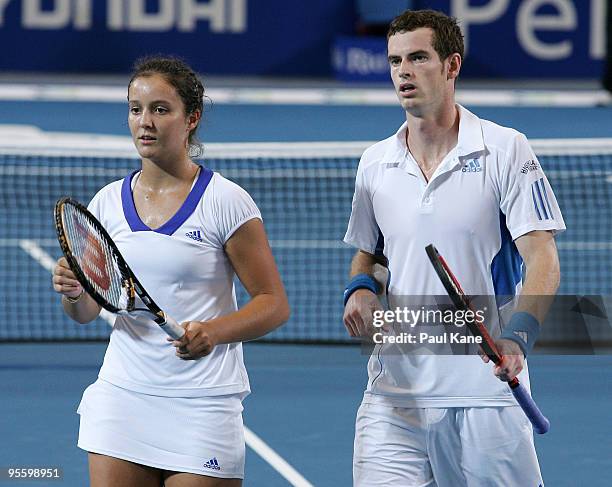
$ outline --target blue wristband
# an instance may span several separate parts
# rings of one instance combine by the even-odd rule
[[[500,338],[510,340],[516,342],[521,348],[526,357],[532,350],[540,331],[540,325],[537,319],[532,314],[522,311],[513,314],[507,326],[503,330]]]
[[[353,293],[359,289],[368,289],[375,294],[377,294],[379,290],[379,286],[376,280],[371,276],[367,274],[362,273],[357,275],[353,277],[347,286],[344,292],[344,306],[348,301],[348,300]]]

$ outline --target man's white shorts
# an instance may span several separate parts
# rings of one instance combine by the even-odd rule
[[[78,409],[80,420],[78,446],[84,450],[170,471],[186,472],[221,478],[244,478],[245,447],[241,400],[239,395],[185,398],[153,396],[126,390],[99,379],[86,389]]]
[[[542,487],[543,483],[535,450],[531,425],[518,406],[470,408],[402,408],[362,403],[357,414],[353,465],[354,487],[464,487]]]

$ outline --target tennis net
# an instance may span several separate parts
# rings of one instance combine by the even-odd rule
[[[274,341],[324,342],[344,342],[349,340],[342,324],[342,294],[354,250],[341,243],[350,213],[357,162],[367,142],[348,143],[234,144],[209,144],[205,146],[204,159],[206,165],[241,185],[252,195],[262,212],[266,228],[292,307],[291,321],[265,338]],[[52,219],[54,201],[63,196],[70,196],[85,203],[103,186],[126,175],[140,165],[130,140],[124,137],[74,135],[69,138],[34,132],[25,134],[20,130],[0,138],[0,341],[107,340],[110,329],[103,319],[86,326],[76,325],[63,315],[57,295],[52,291],[49,268],[60,255]],[[533,140],[532,144],[556,193],[569,230],[557,238],[563,276],[560,293],[610,296],[612,292],[612,139],[570,139],[566,140]],[[244,302],[247,294],[239,287],[239,300]],[[571,340],[572,331],[570,326],[563,336]]]

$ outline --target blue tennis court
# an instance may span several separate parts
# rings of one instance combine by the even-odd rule
[[[351,486],[351,461],[354,418],[365,383],[365,359],[356,347],[333,346],[250,344],[245,346],[245,357],[254,392],[245,400],[244,419],[249,428],[262,438],[314,486]],[[64,469],[63,486],[84,486],[87,478],[86,454],[75,446],[79,420],[75,411],[84,388],[94,381],[104,352],[104,344],[70,344],[5,344],[0,346],[0,381],[3,391],[0,420],[3,439],[0,449],[3,466],[35,465],[58,466]],[[534,396],[552,422],[551,432],[535,439],[546,485],[569,487],[580,485],[607,486],[612,475],[609,405],[612,399],[612,387],[609,375],[612,356],[550,356],[533,356],[530,362]],[[247,449],[246,486],[287,486],[288,482],[251,450]]]

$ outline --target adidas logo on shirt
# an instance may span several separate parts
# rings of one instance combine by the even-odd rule
[[[188,231],[185,235],[190,238],[196,241],[201,242],[203,241],[201,235],[201,231],[199,230],[195,231],[189,232]]]
[[[221,470],[221,469],[217,460],[216,457],[214,457],[211,459],[202,466],[205,468],[207,468],[215,470]]]
[[[473,159],[464,165],[463,169],[462,167],[462,172],[481,172],[482,168],[478,159]]]

